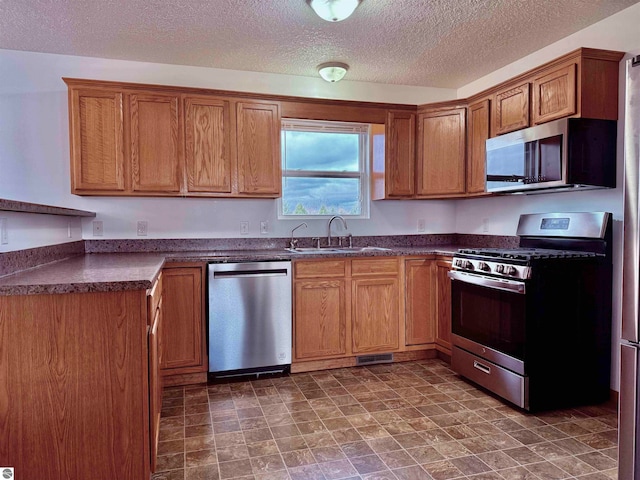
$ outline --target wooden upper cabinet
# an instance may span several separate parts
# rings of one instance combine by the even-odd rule
[[[242,101],[237,103],[236,109],[238,172],[238,193],[250,195],[280,196],[281,184],[280,119],[280,111],[278,103],[271,103]]]
[[[180,135],[181,127],[178,95],[135,93],[130,95],[130,119],[132,186],[133,192],[180,192],[182,180],[181,149],[181,140]]]
[[[205,97],[186,97],[184,101],[185,115],[185,159],[187,174],[187,192],[209,192],[232,193],[232,175],[230,104],[228,100]]]
[[[530,125],[529,106],[529,82],[514,87],[510,87],[504,90],[499,91],[495,94],[494,105],[494,131],[496,135],[502,134],[528,127]]]
[[[384,172],[384,189],[381,195],[374,191],[376,198],[400,198],[413,196],[415,189],[414,173],[415,169],[415,142],[416,116],[413,112],[399,111],[388,111],[386,120],[385,131]]]
[[[418,143],[416,196],[442,196],[454,194],[463,194],[465,190],[466,108],[454,108],[426,112],[418,114]]]
[[[125,189],[123,118],[123,95],[119,92],[88,89],[74,89],[69,91],[70,113],[71,166],[71,184],[73,193],[84,193],[84,191],[107,191],[120,192]]]
[[[538,124],[564,117],[572,115],[576,113],[576,64],[572,63],[537,77],[533,80],[532,109],[533,123]]]
[[[466,171],[466,191],[470,194],[481,193],[485,191],[486,151],[486,141],[490,135],[490,101],[487,99],[474,104],[468,107],[468,118],[467,139],[468,141]]]

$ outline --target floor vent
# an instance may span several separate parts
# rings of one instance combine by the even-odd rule
[[[393,363],[393,353],[389,353],[385,354],[365,355],[356,357],[356,365],[359,366],[375,364],[386,363]]]

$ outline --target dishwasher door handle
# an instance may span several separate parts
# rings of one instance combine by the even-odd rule
[[[266,277],[270,277],[287,276],[287,269],[277,269],[275,270],[257,270],[235,271],[214,271],[213,274],[214,279],[221,278],[247,278]]]

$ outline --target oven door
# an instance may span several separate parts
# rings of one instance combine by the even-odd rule
[[[526,284],[522,281],[502,279],[458,271],[452,271],[448,273],[452,281],[451,287],[452,301],[452,325],[453,343],[460,347],[517,373],[524,374],[526,297]]]

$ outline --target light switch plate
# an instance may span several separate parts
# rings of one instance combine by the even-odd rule
[[[421,218],[417,220],[417,231],[420,232],[425,232],[426,228],[426,220],[423,218]]]
[[[240,224],[240,233],[243,235],[247,235],[249,232],[249,222],[247,221],[241,221]]]
[[[267,234],[268,232],[268,221],[261,221],[260,224],[260,233],[263,234]]]

